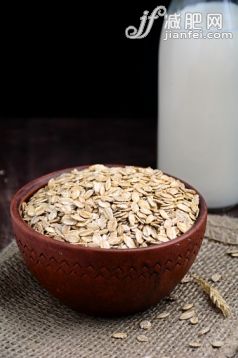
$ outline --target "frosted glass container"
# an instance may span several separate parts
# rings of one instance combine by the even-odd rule
[[[223,18],[222,28],[216,32],[232,32],[233,38],[185,39],[171,38],[164,40],[166,34],[165,21],[161,35],[159,54],[159,113],[158,136],[158,167],[163,170],[188,182],[199,190],[204,196],[209,208],[218,208],[230,206],[238,203],[238,47],[238,4],[225,1],[206,2],[186,1],[172,1],[169,14],[180,13],[182,21],[187,13],[201,13],[204,20],[208,13],[221,13]],[[207,30],[207,24],[203,21],[200,25],[205,34]],[[184,31],[183,27],[172,31]]]

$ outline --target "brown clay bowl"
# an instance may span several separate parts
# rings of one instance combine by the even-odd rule
[[[19,213],[19,208],[22,202],[28,199],[35,192],[47,183],[49,179],[71,169],[67,169],[48,174],[32,181],[25,185],[16,193],[11,202],[11,219],[18,246],[29,269],[42,285],[53,295],[69,306],[84,313],[100,315],[120,315],[129,314],[144,310],[149,307],[158,303],[160,299],[168,295],[182,279],[193,263],[199,251],[204,235],[207,216],[207,208],[204,200],[200,194],[200,214],[194,226],[187,232],[178,238],[162,244],[145,248],[131,249],[114,249],[86,248],[54,240],[35,231],[24,222]],[[83,170],[85,166],[77,168]]]

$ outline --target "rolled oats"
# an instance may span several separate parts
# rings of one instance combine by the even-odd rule
[[[35,230],[54,239],[88,247],[113,248],[136,248],[159,244],[172,240],[189,230],[194,223],[199,213],[199,195],[193,190],[189,189],[180,181],[164,174],[159,170],[129,166],[123,167],[107,167],[103,165],[93,165],[81,171],[74,169],[49,180],[48,184],[39,190],[26,202],[22,203],[20,211],[24,220]]]
[[[141,321],[140,324],[140,328],[145,329],[143,330],[147,330],[151,328],[152,326],[151,322],[147,320],[143,320],[145,321]]]
[[[139,335],[136,337],[139,342],[148,342],[148,337],[144,335]]]
[[[119,339],[123,339],[127,338],[127,333],[121,332],[115,332],[112,334],[112,338]]]
[[[186,320],[192,318],[195,314],[195,310],[189,310],[184,312],[180,315],[179,319],[182,320]]]
[[[170,312],[167,312],[165,311],[157,315],[157,319],[163,319],[167,318],[170,314]]]
[[[192,303],[187,303],[182,306],[182,310],[185,311],[189,310],[195,305]]]
[[[194,342],[190,342],[189,345],[191,348],[197,348],[201,347],[201,342],[197,341],[192,341]]]
[[[211,342],[212,347],[215,348],[219,348],[223,346],[224,342],[219,340],[214,340],[216,341]]]

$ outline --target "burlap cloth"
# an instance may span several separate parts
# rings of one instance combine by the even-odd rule
[[[208,223],[207,234],[211,239],[205,239],[198,257],[191,270],[208,279],[215,273],[221,273],[223,277],[216,285],[232,308],[232,316],[226,319],[212,306],[206,296],[194,282],[179,284],[173,293],[178,299],[174,302],[162,301],[155,307],[143,313],[123,318],[110,319],[90,317],[73,311],[62,305],[41,288],[25,267],[15,243],[10,244],[0,255],[0,358],[26,358],[30,357],[53,358],[66,358],[83,357],[87,358],[114,357],[124,358],[145,357],[149,358],[178,357],[238,357],[238,258],[229,257],[226,253],[233,246],[219,242],[215,240],[232,241],[233,245],[238,245],[238,219],[210,215]],[[199,318],[199,323],[193,326],[187,321],[178,320],[181,310],[181,306],[187,302],[194,302]],[[207,326],[211,328],[210,332],[201,338],[202,344],[200,348],[195,349],[189,348],[189,342],[196,340],[198,331]],[[139,322],[144,319],[152,321],[152,328],[148,331],[143,331],[139,327]],[[123,340],[116,340],[111,338],[111,334],[116,331],[126,332],[129,336]],[[223,340],[225,345],[219,349],[213,349],[210,343],[215,340]],[[156,319],[156,316],[165,310],[171,312],[170,316],[165,320]],[[141,343],[135,339],[140,334],[147,334],[149,342]]]

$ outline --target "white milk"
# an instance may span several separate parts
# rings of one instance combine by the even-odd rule
[[[231,31],[232,27],[233,39],[177,39],[163,40],[164,32],[162,34],[160,42],[159,73],[159,121],[158,144],[158,167],[168,173],[179,177],[197,188],[204,196],[210,208],[226,207],[238,203],[238,32],[238,6],[232,3],[226,4],[229,11],[225,11],[224,2],[209,2],[187,7],[181,12],[182,17],[187,12],[202,12],[203,16],[207,13],[223,13],[223,27],[221,31]]]

